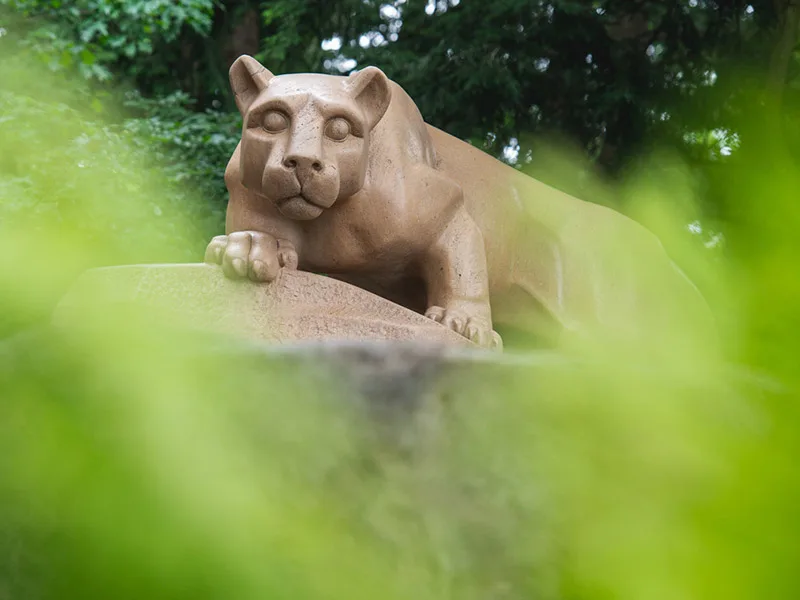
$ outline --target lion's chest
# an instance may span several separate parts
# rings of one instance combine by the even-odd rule
[[[363,227],[358,224],[343,224],[343,226],[329,229],[313,229],[309,231],[303,244],[301,269],[305,265],[310,270],[334,273],[353,272],[367,272],[377,270],[393,270],[404,269],[406,264],[414,260],[415,254],[413,246],[395,231],[379,232]]]
[[[397,198],[373,197],[352,198],[346,206],[336,207],[309,225],[304,233],[301,267],[311,270],[334,273],[351,272],[404,272],[412,268],[422,250],[429,245],[432,233]]]

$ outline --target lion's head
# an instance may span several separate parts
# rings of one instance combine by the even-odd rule
[[[391,99],[391,87],[385,75],[377,68],[369,67],[346,78],[319,74],[302,74],[275,76],[252,57],[242,56],[231,66],[230,79],[238,107],[244,119],[240,169],[243,185],[273,203],[285,217],[300,220],[315,219],[340,198],[352,196],[362,188],[366,174],[370,132],[385,114]]]

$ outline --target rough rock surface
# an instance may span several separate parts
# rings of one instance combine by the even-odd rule
[[[225,278],[220,268],[203,264],[172,264],[168,265],[138,265],[93,269],[83,274],[57,307],[54,316],[56,324],[69,320],[72,313],[98,302],[104,305],[139,305],[193,328],[280,343],[310,340],[373,340],[422,341],[431,343],[475,347],[471,342],[430,319],[349,284],[330,278],[305,272],[282,270],[275,282],[258,284],[248,281],[233,281]]]

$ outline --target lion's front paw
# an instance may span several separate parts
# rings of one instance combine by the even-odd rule
[[[298,265],[298,255],[293,245],[285,240],[279,240],[269,234],[253,231],[243,231],[215,237],[208,245],[205,256],[205,263],[222,265],[224,274],[230,278],[248,278],[253,281],[266,282],[274,280],[281,267],[296,269]]]
[[[492,328],[490,324],[486,319],[479,317],[469,317],[463,310],[447,310],[438,306],[432,306],[426,311],[425,316],[445,326],[482,347],[498,349],[502,349],[502,339]]]

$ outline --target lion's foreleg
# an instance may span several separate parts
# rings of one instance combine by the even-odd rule
[[[482,346],[499,346],[499,338],[492,330],[492,321],[489,294],[488,271],[483,238],[479,229],[462,205],[455,213],[442,232],[425,254],[422,263],[422,274],[426,285],[428,304],[426,315],[459,333]]]

